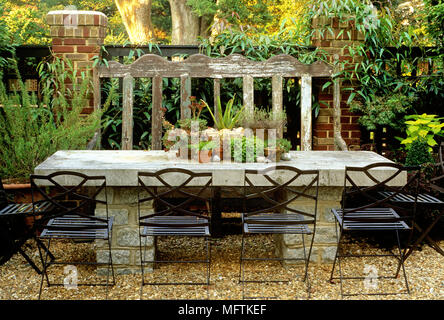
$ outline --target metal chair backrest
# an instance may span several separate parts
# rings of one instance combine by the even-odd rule
[[[370,223],[385,223],[409,220],[413,219],[416,211],[417,196],[418,192],[420,168],[419,166],[414,166],[408,167],[393,163],[375,163],[362,167],[356,167],[346,166],[345,170],[344,187],[342,201],[343,217],[343,221],[350,221]],[[397,212],[402,214],[399,218],[395,217],[366,218],[365,216],[360,216],[353,213],[363,210],[371,209],[373,208],[391,208]],[[400,195],[409,196],[414,198],[414,203],[412,207],[407,207],[398,205],[392,200]],[[395,187],[395,180],[404,172],[408,175],[407,183]],[[384,178],[379,178],[377,174],[382,174],[381,170],[385,170]],[[392,173],[387,177],[387,169],[391,169]],[[369,183],[362,182],[366,177]],[[386,195],[381,196],[381,192],[386,192]]]
[[[315,223],[316,219],[318,193],[319,185],[319,170],[301,170],[297,168],[289,166],[273,166],[262,170],[245,170],[245,181],[244,212],[246,217],[267,213],[296,213],[304,216],[303,224]],[[246,200],[257,198],[262,199],[264,203],[260,209],[249,211],[246,207]],[[313,210],[302,210],[308,206],[292,206],[292,202],[298,200],[312,201],[313,206]],[[261,183],[255,183],[255,179],[262,179]],[[264,178],[267,182],[267,186],[263,186]],[[299,223],[296,220],[291,223]]]
[[[208,172],[195,172],[180,168],[169,168],[153,172],[139,172],[138,176],[139,190],[138,196],[139,216],[139,225],[144,226],[157,226],[177,228],[178,227],[186,227],[209,226],[209,217],[190,210],[189,206],[196,202],[204,203],[211,199],[212,173]],[[146,220],[160,216],[193,216],[199,218],[197,223],[186,223],[182,225],[177,223],[169,224],[164,221],[160,224],[155,222]],[[151,201],[161,210],[156,212],[144,215],[141,214],[140,206]],[[204,194],[209,190],[210,196],[205,198]],[[142,198],[143,190],[149,195]],[[198,179],[202,180],[196,183]]]
[[[105,176],[90,176],[76,172],[66,171],[61,171],[46,175],[31,175],[30,179],[31,185],[33,204],[33,213],[34,217],[42,215],[42,213],[39,209],[39,206],[43,201],[52,205],[52,210],[48,212],[43,212],[43,217],[40,221],[44,223],[50,219],[68,215],[72,215],[106,223],[108,219],[108,210],[106,210],[106,218],[94,216],[94,209],[97,204],[104,204],[107,208],[107,199],[106,180]],[[104,196],[104,200],[101,200],[96,197],[103,191]],[[37,196],[41,196],[42,200],[36,201]],[[91,225],[91,229],[97,228],[100,224],[96,226]],[[94,190],[86,187],[94,185]]]
[[[442,142],[439,149],[438,154],[438,161],[435,165],[435,172],[435,176],[430,179],[430,183],[429,187],[435,191],[437,191],[441,194],[444,194],[444,142]]]

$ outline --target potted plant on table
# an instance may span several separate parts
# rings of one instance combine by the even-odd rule
[[[189,146],[190,151],[195,150],[197,151],[199,164],[200,163],[207,163],[211,161],[212,155],[212,150],[216,147],[216,143],[213,141],[201,141],[197,144],[193,144]],[[192,152],[189,153],[192,154]]]
[[[264,136],[262,137],[264,140],[268,140],[268,130],[273,129],[278,130],[283,129],[287,122],[287,116],[285,110],[279,111],[274,111],[271,109],[254,108],[252,115],[247,112],[243,113],[241,118],[239,121],[243,127],[252,129],[257,136],[258,134],[258,130],[263,129],[264,131]]]
[[[210,114],[218,131],[219,147],[214,150],[214,151],[220,159],[223,159],[223,152],[231,152],[231,150],[223,150],[224,142],[225,141],[234,137],[241,137],[245,130],[241,127],[237,127],[245,106],[234,106],[234,102],[235,96],[233,96],[227,103],[223,111],[222,108],[220,97],[217,98],[217,107],[214,114],[211,109],[205,101],[201,100],[202,104],[203,102],[210,113]],[[214,136],[213,139],[214,142]]]

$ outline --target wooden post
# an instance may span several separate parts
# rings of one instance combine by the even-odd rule
[[[252,76],[246,75],[248,76],[243,76],[243,103],[245,107],[245,111],[249,116],[253,116],[254,110],[254,80]]]
[[[304,74],[302,75],[301,88],[301,151],[308,151],[312,149],[312,76]]]
[[[218,106],[218,101],[220,98],[220,78],[214,78],[213,86],[214,90],[213,97],[214,95],[214,106],[213,110],[214,116],[217,122],[219,119],[219,115],[217,110]]]
[[[134,78],[128,73],[123,79],[123,93],[122,116],[122,135],[121,150],[132,150],[133,146],[133,96]]]
[[[341,80],[337,78],[334,82],[333,91],[333,111],[334,133],[334,144],[335,150],[346,151],[348,150],[346,142],[343,140],[341,132],[342,131],[341,118],[341,112],[340,103],[341,99],[340,88]]]
[[[276,119],[278,113],[282,112],[283,110],[283,77],[279,75],[277,75],[272,77],[272,103],[273,117]],[[277,138],[283,138],[283,125],[278,128],[277,129]]]
[[[152,125],[152,150],[162,150],[162,109],[161,111],[162,105],[162,76],[156,76],[152,78],[152,115],[151,119]]]
[[[99,75],[98,69],[96,66],[93,70],[93,99],[94,111],[102,109],[101,108],[101,81]],[[88,150],[91,150],[95,148],[100,149],[101,143],[101,128],[100,128],[95,132],[94,136],[88,144],[87,147]]]
[[[180,86],[180,100],[181,119],[187,119],[191,118],[191,110],[189,109],[190,101],[189,97],[191,96],[191,78],[187,75],[181,75],[180,80],[181,85]]]

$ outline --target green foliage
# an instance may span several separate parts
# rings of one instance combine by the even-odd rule
[[[264,146],[264,141],[259,138],[255,136],[250,137],[242,136],[244,137],[232,138],[231,141],[231,155],[235,162],[255,162],[257,154],[257,147]]]
[[[442,49],[444,45],[444,0],[424,0],[424,9],[426,17],[426,27],[429,35],[435,40],[435,44]]]
[[[199,130],[203,130],[207,128],[207,121],[204,119],[181,119],[177,121],[177,123],[181,129],[183,129],[187,131],[191,131],[192,129],[193,123],[197,122],[197,127],[198,125]]]
[[[403,94],[398,93],[393,95],[377,96],[373,95],[363,102],[355,100],[350,103],[350,112],[359,112],[361,115],[358,122],[369,131],[376,130],[378,126],[385,126],[397,129],[403,126],[400,123],[402,117],[408,110],[412,108],[412,104],[416,101],[416,97],[409,97]]]
[[[444,123],[440,123],[444,118],[444,117],[439,118],[435,115],[422,114],[420,115],[413,115],[405,116],[407,127],[406,134],[407,132],[407,138],[401,141],[401,144],[405,145],[408,150],[412,147],[413,142],[418,140],[423,141],[427,144],[430,152],[431,152],[433,147],[437,145],[435,138],[436,135],[443,137],[444,135]]]
[[[76,75],[70,62],[56,58],[53,63],[45,63],[40,66],[40,73],[42,80],[42,94],[40,98],[27,92],[24,83],[19,79],[19,88],[12,93],[8,92],[2,82],[0,82],[0,104],[4,106],[0,111],[0,174],[4,177],[27,178],[37,165],[58,150],[67,150],[84,149],[95,133],[100,127],[100,112],[96,111],[86,116],[80,116],[82,110],[87,104],[87,97],[92,87],[89,77],[83,74],[80,83],[74,82]],[[66,86],[66,81],[71,81],[72,89]]]
[[[313,1],[313,5],[305,17],[309,21],[316,17],[338,18],[340,23],[354,23],[358,32],[362,34],[364,39],[361,44],[345,45],[343,49],[348,51],[357,63],[351,67],[348,61],[335,62],[339,71],[335,76],[344,79],[342,91],[350,93],[347,103],[351,105],[353,111],[363,112],[359,122],[368,129],[373,130],[382,125],[394,127],[401,133],[404,129],[404,124],[399,120],[408,111],[414,113],[436,113],[441,112],[440,107],[444,98],[444,84],[442,56],[429,57],[425,54],[421,57],[412,56],[412,47],[418,43],[418,34],[413,32],[411,28],[400,28],[395,18],[394,9],[389,3],[379,3],[376,8],[371,1],[346,0],[342,1]],[[437,70],[431,77],[410,77],[415,64],[421,60],[433,63]],[[330,25],[321,25],[312,31],[311,36],[316,32],[326,35],[335,33]],[[409,100],[416,101],[411,106]]]
[[[199,150],[197,151],[206,150],[211,150],[215,148],[216,148],[217,145],[216,142],[212,141],[201,141],[197,144],[191,144],[187,147],[192,150]]]
[[[218,96],[217,105],[217,115],[215,116],[206,102],[202,100],[210,114],[213,120],[215,125],[218,130],[228,129],[232,129],[236,126],[243,111],[245,106],[240,107],[234,107],[233,109],[234,98],[230,99],[226,105],[223,112],[221,104],[220,99]]]
[[[276,140],[276,147],[277,147],[285,153],[289,152],[290,151],[292,147],[291,143],[288,139],[282,138]]]
[[[285,110],[280,111],[275,114],[271,108],[265,109],[254,108],[253,112],[254,113],[250,115],[249,113],[245,112],[241,115],[239,123],[244,127],[254,129],[258,128],[269,129],[276,129],[280,127],[285,125],[287,120],[287,115]]]
[[[407,154],[405,165],[408,166],[416,166],[434,162],[433,157],[429,149],[428,141],[422,138],[418,139],[414,140],[411,144]]]

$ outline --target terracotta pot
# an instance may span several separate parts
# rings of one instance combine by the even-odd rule
[[[281,158],[281,156],[283,152],[283,150],[276,148],[264,148],[264,154],[267,158],[272,159],[274,158],[276,162],[279,162]]]
[[[199,162],[202,163],[206,163],[211,162],[212,152],[211,148],[210,150],[200,150],[199,153]]]

